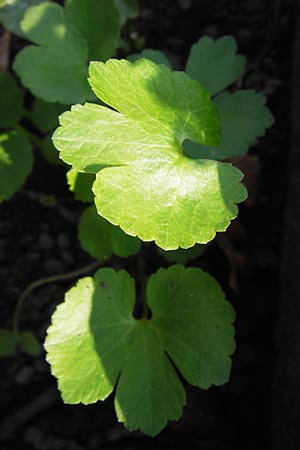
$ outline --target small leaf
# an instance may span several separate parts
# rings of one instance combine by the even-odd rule
[[[60,5],[44,2],[39,5],[28,9],[21,24],[25,36],[37,45],[27,47],[18,53],[13,66],[23,84],[37,97],[49,102],[58,102],[63,104],[80,103],[88,100],[95,100],[86,79],[87,73],[88,46],[84,38],[73,32],[67,22],[64,10]]]
[[[157,245],[167,250],[192,247],[196,243],[206,243],[215,237],[215,231],[224,231],[237,213],[236,204],[246,198],[245,188],[239,182],[243,175],[231,165],[203,160],[194,161],[184,156],[181,144],[186,138],[208,145],[218,145],[220,136],[218,116],[206,89],[181,72],[171,72],[165,65],[157,65],[144,59],[134,62],[110,60],[106,63],[90,63],[90,82],[96,94],[106,103],[121,113],[98,105],[77,105],[60,117],[60,126],[53,135],[53,143],[61,153],[61,158],[76,170],[97,174],[93,188],[98,213],[115,225],[119,225],[127,234],[138,237],[145,241],[155,240]]]
[[[188,261],[196,259],[202,255],[207,247],[207,245],[196,244],[195,246],[188,249],[181,249],[165,251],[160,248],[158,248],[158,253],[162,256],[169,262],[176,262],[185,265]]]
[[[40,343],[32,332],[27,331],[23,331],[25,332],[20,333],[18,337],[19,350],[31,356],[39,356],[42,352],[42,347]]]
[[[121,24],[124,24],[127,20],[128,19],[136,18],[138,16],[139,12],[139,5],[137,0],[114,0],[114,2],[119,11]]]
[[[156,63],[157,64],[163,64],[172,69],[171,63],[170,62],[163,52],[162,52],[158,50],[148,49],[144,49],[141,53],[137,53],[129,55],[127,58],[130,62],[134,62],[140,59],[145,58],[150,60]]]
[[[35,99],[30,117],[34,124],[43,132],[48,132],[53,130],[57,127],[58,123],[58,116],[66,110],[68,106],[57,103],[49,103],[44,101],[40,99]]]
[[[135,320],[132,315],[135,298],[135,284],[126,271],[115,272],[110,269],[99,270],[94,277],[81,279],[66,295],[65,302],[59,306],[53,316],[46,341],[47,359],[52,367],[52,372],[57,378],[65,403],[91,403],[107,398],[117,384],[115,402],[118,418],[130,430],[140,429],[147,434],[153,436],[160,432],[169,420],[178,420],[185,401],[185,392],[170,360],[175,364],[182,374],[190,383],[206,389],[212,384],[221,384],[227,381],[231,365],[230,355],[234,352],[233,326],[234,313],[217,283],[212,277],[196,268],[187,269],[178,265],[165,270],[161,269],[150,278],[147,289],[148,304],[152,312],[152,320]]]
[[[114,54],[117,46],[120,30],[120,26],[119,13],[113,1],[109,0],[67,0],[66,5],[66,16],[71,26],[87,41],[89,49],[88,60],[100,60],[104,61]]]
[[[17,345],[18,341],[18,335],[17,333],[13,331],[8,329],[0,328],[0,357],[8,356],[12,356],[16,354]]]
[[[186,65],[186,72],[194,79],[208,88],[209,92],[214,95],[231,85],[234,81],[238,80],[244,71],[246,61],[244,57],[236,54],[237,47],[235,39],[231,36],[226,36],[214,41],[211,37],[205,36],[200,39],[197,43],[192,46]]]
[[[45,0],[3,0],[0,5],[0,23],[6,28],[16,35],[23,37],[23,33],[20,27],[20,23],[27,9],[40,3]]]
[[[84,202],[90,203],[94,201],[94,196],[92,191],[92,187],[95,180],[95,175],[88,173],[81,173],[71,168],[67,173],[67,181],[70,189],[75,195],[75,199]]]
[[[41,144],[41,148],[44,158],[51,164],[60,165],[64,165],[63,161],[59,158],[59,154],[55,147],[54,148],[52,140],[52,136],[53,135],[49,134],[42,139]]]
[[[8,133],[0,134],[0,202],[9,199],[21,186],[31,171],[33,162],[32,149],[30,144],[26,137],[16,132],[10,132]]]
[[[216,97],[214,101],[219,112],[222,134],[220,146],[212,147],[205,146],[190,142],[185,142],[185,149],[188,156],[192,158],[200,158],[215,159],[219,160],[231,157],[245,154],[248,150],[250,146],[254,144],[257,138],[263,136],[266,129],[270,127],[274,122],[274,118],[265,105],[266,99],[263,95],[257,94],[251,90],[244,90],[231,94],[225,92]]]
[[[23,97],[23,92],[17,85],[14,79],[9,74],[0,72],[0,90],[1,94],[0,99],[0,128],[6,128],[15,125],[20,119],[22,115]]]
[[[138,253],[141,243],[137,238],[134,238],[125,234],[120,228],[113,225],[98,215],[94,205],[87,208],[84,212],[79,223],[78,234],[79,240],[83,249],[87,251],[93,257],[102,261],[108,260],[113,254],[124,258]]]

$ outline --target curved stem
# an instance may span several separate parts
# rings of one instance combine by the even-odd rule
[[[102,264],[99,260],[86,266],[71,272],[60,274],[55,275],[39,279],[33,282],[26,287],[21,294],[18,299],[15,308],[12,321],[12,328],[14,332],[18,332],[19,325],[19,321],[21,310],[25,300],[32,291],[38,287],[42,286],[42,285],[54,282],[75,278],[79,276],[89,272],[98,267]]]

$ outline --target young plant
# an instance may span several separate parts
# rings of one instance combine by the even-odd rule
[[[94,207],[90,207],[84,214],[79,230],[79,237],[83,246],[94,256],[100,259],[103,254],[103,245],[114,237],[103,239],[103,227],[112,228],[104,219],[121,228],[129,235],[136,236],[145,241],[153,240],[164,250],[193,247],[197,243],[204,244],[213,239],[217,231],[224,231],[237,213],[237,204],[246,198],[246,190],[240,182],[243,174],[230,164],[206,159],[191,159],[186,155],[185,146],[187,139],[205,145],[219,145],[220,129],[218,114],[207,89],[182,72],[172,72],[169,68],[142,58],[133,63],[123,60],[91,63],[89,82],[99,99],[114,109],[94,104],[76,105],[60,117],[60,126],[54,134],[53,141],[65,163],[72,164],[72,170],[84,174],[96,174],[92,188],[98,213],[102,218],[96,216]],[[234,350],[233,327],[234,313],[216,281],[199,269],[175,265],[150,276],[147,285],[143,318],[133,318],[135,299],[134,281],[124,269],[117,273],[111,269],[100,269],[92,278],[83,278],[66,295],[65,302],[57,308],[46,341],[47,358],[58,381],[64,401],[68,403],[92,403],[106,398],[116,387],[115,406],[118,418],[131,430],[140,429],[153,437],[170,421],[180,417],[186,394],[173,366],[193,385],[206,389],[213,384],[220,385],[228,380],[231,363],[230,356]]]

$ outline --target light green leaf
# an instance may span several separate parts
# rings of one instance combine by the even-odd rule
[[[0,93],[1,91],[0,100],[0,127],[3,128],[9,127],[15,125],[20,119],[22,115],[23,96],[23,92],[17,85],[14,79],[9,74],[0,72]]]
[[[90,82],[96,94],[105,102],[120,112],[97,105],[77,105],[60,117],[60,126],[53,135],[53,143],[61,153],[61,158],[76,170],[97,173],[93,188],[98,213],[115,225],[119,225],[127,234],[138,237],[145,241],[155,240],[156,244],[165,249],[188,248],[197,243],[205,243],[214,238],[216,231],[224,231],[237,213],[236,203],[245,199],[245,189],[239,182],[243,174],[230,165],[206,160],[193,161],[183,155],[181,145],[186,138],[209,145],[216,145],[219,141],[219,128],[218,117],[206,89],[181,72],[171,72],[165,65],[157,65],[144,59],[134,62],[110,60],[106,63],[90,63]]]
[[[46,341],[47,359],[58,382],[65,403],[93,403],[109,396],[117,383],[115,402],[118,417],[131,431],[139,428],[145,433],[154,436],[165,426],[168,420],[178,420],[185,401],[184,389],[169,359],[174,363],[188,382],[206,389],[212,384],[222,384],[228,380],[231,364],[230,356],[234,350],[233,327],[234,313],[217,283],[212,277],[196,268],[187,269],[178,265],[165,270],[161,269],[150,278],[147,289],[148,304],[152,312],[152,320],[135,320],[132,315],[135,299],[135,284],[126,271],[115,272],[110,269],[99,270],[94,277],[81,279],[66,295],[65,302],[59,306],[53,316]]]
[[[270,127],[275,120],[265,105],[266,99],[263,95],[257,94],[251,90],[244,90],[231,94],[225,92],[213,99],[219,112],[222,134],[220,146],[210,147],[197,144],[190,141],[185,143],[185,149],[188,156],[192,158],[200,158],[215,159],[219,160],[231,157],[245,154],[248,150],[250,146],[254,144],[257,138],[264,135],[266,128]]]
[[[90,203],[94,201],[94,196],[92,190],[92,186],[95,180],[95,175],[88,173],[81,173],[71,168],[66,174],[69,187],[70,191],[74,192],[75,199],[84,202]]]
[[[20,27],[20,23],[27,9],[40,3],[44,0],[3,0],[0,4],[0,23],[6,28],[16,35],[23,37],[23,33]]]
[[[131,19],[137,17],[139,13],[139,5],[137,0],[114,0],[114,2],[119,11],[121,23],[123,24],[128,20],[126,19]]]
[[[244,71],[246,61],[244,57],[240,55],[236,55],[237,47],[235,39],[231,36],[226,36],[214,41],[211,37],[205,36],[200,39],[197,43],[192,46],[186,65],[186,72],[194,79],[208,88],[211,95],[215,95],[230,85],[240,77]]]
[[[184,249],[180,248],[176,250],[171,250],[167,251],[163,250],[160,248],[158,248],[158,253],[162,256],[169,262],[176,262],[185,265],[188,261],[196,259],[202,255],[207,247],[207,245],[204,245],[198,244],[188,249]]]
[[[40,355],[42,351],[42,347],[40,343],[36,337],[33,333],[28,331],[24,331],[18,335],[18,342],[20,351],[21,351],[31,356],[38,356]]]
[[[140,59],[145,58],[150,60],[156,63],[157,64],[163,64],[172,69],[171,63],[170,62],[163,52],[162,52],[158,50],[148,49],[144,49],[141,53],[137,53],[129,55],[127,58],[130,62],[134,62]]]
[[[46,132],[52,131],[53,129],[57,127],[58,123],[58,116],[65,111],[68,107],[59,103],[49,103],[44,101],[40,99],[35,99],[30,117],[33,122],[41,131]]]
[[[82,247],[85,250],[93,257],[102,261],[108,260],[113,254],[124,258],[138,253],[141,243],[139,239],[126,235],[120,228],[113,225],[98,215],[94,204],[85,210],[79,223],[78,232],[78,237]]]
[[[60,5],[44,2],[37,6],[28,9],[21,24],[25,36],[37,45],[27,47],[18,53],[13,66],[25,86],[37,97],[49,102],[56,102],[67,104],[95,99],[86,79],[87,71],[88,47],[86,41],[80,36],[71,31],[66,20],[64,9]]]
[[[0,357],[11,356],[15,355],[16,353],[18,341],[18,334],[15,332],[11,330],[3,328],[0,328]]]
[[[31,171],[33,162],[32,149],[29,142],[25,136],[15,132],[9,132],[7,133],[0,134],[0,202],[9,199],[21,186]]]
[[[118,10],[112,0],[67,0],[66,5],[66,16],[71,26],[87,41],[89,49],[88,60],[100,60],[104,61],[114,54],[117,46],[120,30],[120,22]]]

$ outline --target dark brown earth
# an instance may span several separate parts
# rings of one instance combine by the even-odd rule
[[[288,179],[290,77],[293,65],[292,52],[295,11],[293,1],[283,0],[221,0],[213,2],[209,0],[166,0],[158,2],[141,0],[141,16],[128,24],[123,34],[130,38],[133,48],[137,37],[145,38],[145,46],[162,50],[169,56],[177,69],[182,69],[191,44],[204,34],[216,37],[231,33],[237,39],[240,51],[248,58],[247,72],[241,82],[241,87],[255,89],[265,94],[277,122],[250,152],[261,162],[260,184],[251,206],[241,205],[239,220],[227,235],[209,249],[202,260],[192,263],[203,267],[217,278],[236,309],[237,349],[234,358],[231,379],[225,386],[204,391],[187,386],[187,402],[182,419],[177,423],[172,423],[158,436],[152,439],[138,432],[130,433],[116,422],[112,399],[88,407],[63,405],[43,354],[38,359],[23,355],[1,360],[0,450],[84,450],[184,448],[207,450],[264,450],[269,448],[272,388],[276,355],[274,337],[280,281],[281,248],[283,244],[283,225]],[[77,222],[84,205],[74,201],[66,187],[64,167],[49,166],[36,150],[34,171],[21,191],[10,201],[0,205],[0,313],[1,327],[9,327],[18,296],[29,283],[37,279],[58,273],[68,272],[90,263],[91,259],[81,250],[76,237]],[[34,331],[42,343],[53,311],[72,282],[68,281],[48,285],[38,289],[27,300],[22,315],[22,328]],[[157,256],[153,247],[148,245],[143,251],[149,273],[165,262]],[[237,282],[228,261],[228,247],[237,268]],[[137,276],[135,261],[126,262],[129,271]]]

